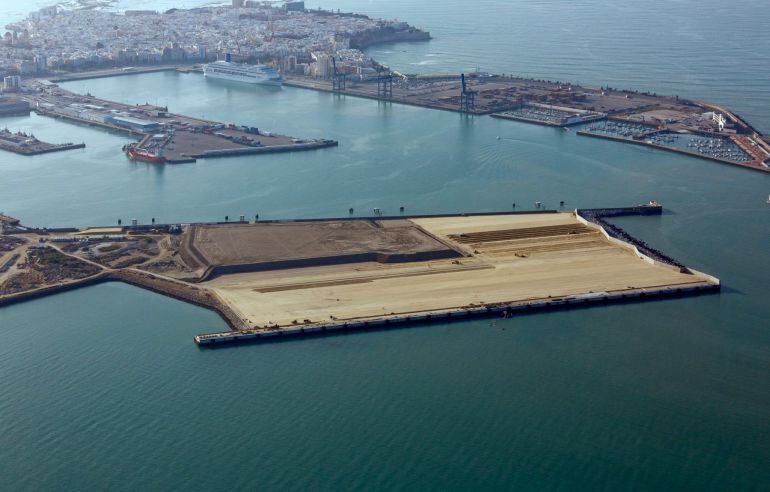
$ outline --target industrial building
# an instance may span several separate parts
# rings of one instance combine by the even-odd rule
[[[161,127],[160,123],[154,121],[144,120],[127,116],[117,115],[111,115],[104,118],[105,123],[113,124],[120,127],[138,131],[145,133],[149,133],[157,130]]]

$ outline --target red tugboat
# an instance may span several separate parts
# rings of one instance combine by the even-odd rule
[[[166,160],[161,151],[159,150],[154,153],[148,150],[140,148],[135,144],[128,144],[124,149],[129,159],[135,161],[140,161],[158,164],[163,164]]]

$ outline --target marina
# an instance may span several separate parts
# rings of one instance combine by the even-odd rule
[[[710,132],[697,132],[685,129],[674,132],[659,127],[628,121],[609,121],[594,123],[578,131],[578,135],[602,138],[617,141],[643,145],[727,164],[735,165],[764,172],[770,172],[770,152],[766,143],[760,138],[751,138],[744,135],[727,135]]]

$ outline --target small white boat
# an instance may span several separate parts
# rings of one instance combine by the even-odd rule
[[[770,204],[770,195],[768,195],[768,198],[767,203]]]

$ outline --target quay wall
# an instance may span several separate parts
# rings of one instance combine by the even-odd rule
[[[577,215],[584,213],[592,214],[603,218],[610,217],[645,215],[662,215],[663,207],[659,205],[657,206],[639,206],[633,207],[611,208],[585,209],[578,209],[575,211]]]
[[[504,113],[494,113],[489,116],[494,118],[508,120],[512,121],[516,121],[550,127],[561,128],[564,126],[560,122],[554,121],[549,121],[533,119],[519,116],[503,114]]]
[[[364,92],[353,88],[349,88],[343,91],[334,91],[331,86],[331,81],[328,82],[328,87],[318,85],[310,81],[306,81],[296,78],[285,79],[283,84],[287,86],[308,89],[336,94],[375,100],[384,102],[400,104],[436,110],[448,111],[458,113],[474,115],[486,115],[510,109],[518,105],[513,104],[509,107],[501,108],[496,108],[484,111],[476,110],[470,112],[466,112],[461,109],[459,105],[455,106],[433,104],[397,97],[384,98],[372,93]]]
[[[26,156],[32,156],[68,150],[81,149],[87,146],[83,143],[79,144],[57,145],[54,147],[49,147],[41,149],[22,148],[9,145],[4,145],[0,143],[0,149]]]
[[[380,221],[426,218],[439,218],[483,216],[517,215],[561,213],[557,210],[551,209],[543,209],[539,210],[480,212],[450,213],[438,214],[421,214],[374,216],[360,216],[328,217],[297,219],[264,219],[254,222],[231,221],[227,222],[205,222],[183,223],[183,225],[191,226],[202,225],[244,224],[253,223],[258,224],[304,222],[347,221],[365,220]],[[164,224],[144,224],[135,226],[125,225],[121,227],[124,234],[133,231],[146,232],[154,230],[163,230],[168,231],[169,227],[181,225],[179,222]],[[56,232],[66,233],[80,231],[80,228],[72,227],[50,228],[39,227],[39,228],[28,227],[18,233],[26,233],[30,232],[41,234]],[[115,225],[96,225],[88,227],[97,229],[115,227]]]
[[[325,140],[319,142],[303,143],[280,145],[226,149],[209,150],[199,154],[193,154],[189,157],[196,158],[213,158],[234,156],[269,153],[289,152],[296,151],[310,150],[323,148],[337,146],[339,142],[332,140]]]
[[[82,72],[71,72],[66,74],[48,78],[49,82],[56,83],[104,78],[152,73],[176,70],[177,66],[164,66],[160,67],[140,67],[129,70],[125,70],[119,69],[113,70]]]
[[[367,220],[378,221],[412,219],[435,218],[467,217],[476,216],[526,215],[535,214],[546,214],[559,213],[559,210],[547,209],[541,210],[511,211],[481,212],[450,213],[438,214],[412,214],[380,216],[356,216],[300,219],[274,219],[260,220],[259,223],[277,223],[300,222],[348,221],[357,220]]]
[[[637,289],[629,291],[605,292],[584,296],[569,296],[562,298],[535,299],[507,304],[500,304],[477,307],[466,307],[438,312],[387,317],[337,323],[280,328],[272,330],[247,330],[232,332],[202,334],[194,337],[194,342],[203,348],[230,345],[265,342],[331,334],[367,329],[372,330],[478,318],[502,317],[506,318],[520,314],[614,304],[715,293],[720,290],[720,285],[708,282],[695,282],[690,284],[652,289]]]
[[[132,136],[144,138],[147,134],[126,128],[108,124],[106,123],[78,118],[70,115],[58,113],[54,111],[43,110],[37,107],[36,113],[42,116],[46,116],[61,119],[88,126],[94,126],[103,128],[115,132]]]

